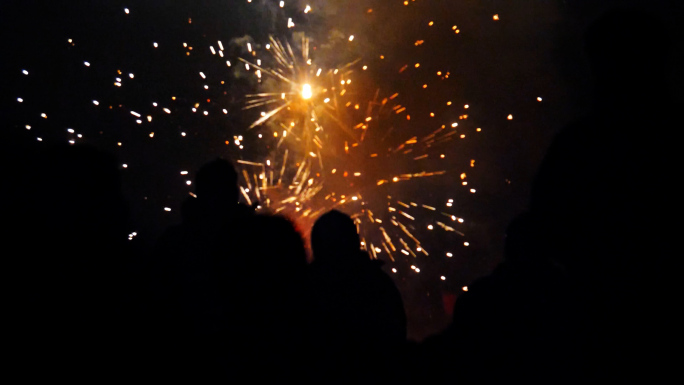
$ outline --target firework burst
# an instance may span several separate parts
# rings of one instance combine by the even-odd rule
[[[336,32],[334,45],[326,38],[311,37],[303,32],[293,32],[294,23],[289,17],[286,31],[257,43],[251,37],[234,39],[226,46],[215,36],[190,37],[171,43],[153,40],[141,52],[151,52],[140,71],[130,68],[123,56],[113,56],[114,63],[91,57],[87,50],[78,48],[81,41],[65,38],[64,43],[77,59],[71,71],[91,74],[104,91],[89,93],[79,110],[94,109],[99,116],[98,123],[114,117],[125,123],[103,132],[85,132],[84,128],[68,128],[68,139],[71,144],[102,137],[103,146],[138,147],[143,143],[181,141],[209,136],[208,127],[221,132],[220,141],[212,137],[212,151],[235,161],[241,175],[240,188],[244,202],[266,211],[285,214],[300,222],[305,229],[321,214],[330,209],[339,209],[351,215],[357,223],[363,247],[371,257],[393,262],[392,271],[420,272],[420,258],[438,255],[451,257],[440,237],[447,235],[464,236],[462,217],[453,199],[441,202],[422,192],[431,185],[425,180],[447,174],[460,175],[464,187],[468,182],[465,172],[438,161],[451,154],[444,145],[465,137],[466,130],[471,130],[466,113],[456,117],[421,118],[412,105],[417,99],[430,97],[396,92],[389,86],[379,90],[372,70],[386,66],[382,71],[403,77],[401,82],[421,90],[432,84],[449,78],[449,71],[437,71],[431,80],[417,79],[420,69],[418,63],[391,68],[383,56],[373,52],[357,52],[346,47],[359,47],[365,36]],[[56,115],[59,110],[31,111],[35,119],[26,121],[26,130],[41,133],[41,122]],[[184,190],[193,189],[187,166],[193,162],[183,161],[180,170]],[[128,154],[122,167],[132,172],[138,166],[132,155]],[[175,73],[165,76],[156,75],[159,68],[189,74],[180,81]],[[193,142],[176,148],[202,152],[205,146]],[[18,95],[17,103],[34,106],[31,96]],[[225,76],[232,75],[248,82],[247,88]],[[151,78],[159,79],[149,88],[139,85]],[[21,71],[23,78],[35,76],[32,68]],[[171,212],[171,202],[164,202],[159,211]],[[131,13],[123,13],[120,18],[129,18]],[[186,26],[194,26],[189,17]]]
[[[242,193],[247,203],[262,202],[268,210],[287,214],[309,224],[325,211],[336,208],[346,211],[354,218],[362,238],[362,246],[376,260],[382,252],[394,263],[398,254],[414,257],[430,255],[417,236],[416,217],[409,213],[415,209],[427,211],[428,215],[438,215],[446,218],[435,222],[441,229],[465,235],[445,222],[463,223],[463,218],[438,210],[433,206],[412,202],[406,203],[387,194],[392,185],[414,179],[444,175],[445,170],[391,173],[396,159],[409,157],[416,161],[430,157],[432,148],[454,138],[458,124],[443,125],[424,137],[411,136],[396,146],[381,150],[394,128],[384,123],[407,109],[395,102],[398,93],[381,99],[379,89],[370,97],[354,90],[352,83],[356,70],[364,70],[368,67],[360,65],[361,58],[333,69],[318,67],[310,54],[311,40],[302,34],[296,34],[294,45],[271,37],[263,47],[268,59],[254,59],[261,56],[249,42],[246,48],[251,59],[239,58],[258,80],[262,92],[247,95],[244,110],[263,109],[248,130],[258,129],[275,143],[269,157],[275,160],[237,160],[244,167]],[[268,77],[271,82],[261,82]],[[430,225],[426,229],[431,230],[435,227]]]

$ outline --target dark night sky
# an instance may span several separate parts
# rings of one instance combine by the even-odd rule
[[[473,245],[448,262],[426,262],[426,273],[402,282],[413,336],[418,339],[441,328],[447,320],[440,307],[440,291],[458,292],[460,287],[489,272],[502,256],[504,229],[511,219],[526,208],[531,180],[554,134],[587,111],[591,105],[590,76],[581,51],[581,33],[592,20],[617,4],[640,7],[661,17],[675,31],[681,32],[681,6],[674,0],[629,1],[493,0],[417,0],[404,7],[401,0],[289,1],[284,12],[271,1],[188,0],[131,2],[121,1],[4,1],[0,5],[2,36],[1,119],[6,136],[3,154],[10,163],[28,150],[51,143],[64,143],[69,137],[65,128],[72,127],[83,133],[85,142],[114,153],[131,167],[124,172],[125,189],[132,208],[134,229],[152,239],[166,226],[179,220],[176,209],[168,214],[161,209],[166,206],[177,208],[188,190],[177,170],[194,170],[217,155],[227,156],[224,142],[241,132],[250,118],[238,112],[249,83],[231,78],[220,61],[212,60],[206,47],[219,39],[226,43],[245,34],[261,42],[270,34],[283,33],[283,13],[310,3],[315,10],[311,17],[296,19],[299,28],[305,28],[323,43],[332,29],[357,36],[356,50],[347,54],[361,56],[372,68],[364,86],[368,89],[380,88],[386,96],[398,91],[418,118],[411,121],[411,129],[431,131],[427,111],[449,116],[467,113],[471,124],[484,130],[470,141],[451,144],[443,150],[450,155],[445,167],[453,172],[426,185],[407,187],[407,192],[436,202],[456,195],[459,215],[469,220],[462,229]],[[173,116],[154,120],[151,128],[140,129],[124,109],[93,108],[92,99],[130,106],[145,105],[178,95],[176,106],[190,106],[196,99],[210,97],[213,101],[208,108],[230,107],[229,117]],[[203,94],[197,72],[224,73],[228,84],[218,92]],[[436,70],[450,71],[452,77],[421,94],[416,86],[430,80]],[[468,181],[479,190],[476,196],[455,192],[459,173],[468,171]],[[671,76],[674,95],[682,102],[682,75],[680,70]],[[445,100],[472,107],[467,111],[452,112],[444,107]],[[461,240],[437,237],[435,249],[444,249]],[[125,86],[117,89],[111,85],[117,69],[122,69]],[[199,50],[185,58],[181,44],[186,41]],[[451,278],[443,285],[434,279],[443,273]],[[477,166],[471,170],[465,162],[476,158]],[[454,36],[450,26],[457,25],[461,33]],[[135,82],[124,77],[128,72],[135,73]],[[403,64],[409,64],[409,71],[398,73]],[[255,8],[256,3],[271,3],[268,7]],[[149,131],[156,131],[155,140],[149,140]],[[419,61],[421,72],[410,68]],[[177,135],[180,130],[188,133],[187,139]],[[159,42],[160,49],[151,49],[152,42]],[[49,119],[40,119],[40,112],[47,112]],[[93,65],[86,70],[83,66],[85,59]],[[417,47],[413,42],[423,39],[425,43]],[[34,140],[37,135],[45,140],[39,144]],[[435,21],[435,27],[427,28],[428,21]],[[117,148],[118,140],[127,144]]]

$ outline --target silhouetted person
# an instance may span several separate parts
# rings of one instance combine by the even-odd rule
[[[579,347],[575,340],[578,336],[574,328],[583,322],[582,313],[578,313],[571,282],[561,269],[550,261],[536,258],[529,252],[535,248],[536,239],[527,217],[522,216],[510,225],[507,233],[505,258],[490,275],[479,279],[467,286],[467,291],[459,295],[454,307],[452,323],[446,331],[425,340],[413,353],[413,377],[417,379],[428,379],[432,383],[485,383],[489,384],[512,383],[537,383],[542,384],[575,383],[584,378],[577,367]]]
[[[644,13],[633,11],[616,11],[607,14],[590,27],[586,35],[586,49],[594,73],[596,102],[592,114],[561,132],[552,144],[534,182],[529,215],[537,244],[535,254],[562,267],[575,284],[591,323],[583,333],[586,338],[587,370],[609,380],[624,380],[639,375],[649,378],[662,376],[665,356],[654,353],[666,350],[661,344],[672,332],[675,271],[672,253],[676,237],[674,227],[665,219],[675,206],[676,176],[678,172],[674,135],[684,125],[674,115],[676,110],[669,95],[668,85],[671,36],[662,22]]]
[[[680,123],[671,118],[674,111],[667,92],[668,33],[658,21],[645,14],[631,11],[614,11],[599,19],[586,34],[587,53],[594,71],[596,104],[592,114],[560,133],[551,146],[534,182],[529,212],[516,219],[508,229],[505,261],[490,275],[468,286],[468,291],[457,300],[450,330],[423,345],[426,356],[425,366],[440,376],[441,382],[492,383],[577,383],[591,381],[618,382],[663,379],[669,365],[663,342],[675,335],[673,316],[675,270],[669,250],[674,244],[673,228],[662,219],[674,206],[674,178],[676,174],[672,133]]]
[[[85,146],[65,146],[47,149],[31,160],[16,188],[22,193],[18,201],[12,202],[16,209],[14,218],[5,218],[12,222],[14,234],[12,260],[16,267],[12,271],[14,309],[9,312],[7,321],[14,324],[10,345],[14,362],[10,365],[25,378],[43,379],[68,378],[77,380],[126,377],[135,370],[137,319],[133,311],[132,277],[129,270],[129,256],[126,251],[126,236],[127,206],[123,199],[117,163],[113,156]]]
[[[646,14],[630,11],[616,11],[606,15],[590,27],[586,35],[586,48],[595,76],[595,107],[591,115],[562,131],[553,142],[534,182],[531,201],[530,216],[546,234],[557,258],[570,265],[577,263],[581,271],[602,273],[626,262],[624,253],[637,246],[624,241],[630,239],[633,243],[645,233],[629,223],[652,223],[665,210],[669,192],[666,188],[672,181],[674,166],[674,131],[683,124],[672,118],[674,111],[668,88],[669,33],[659,21]],[[619,260],[609,260],[607,254],[615,256]],[[576,241],[578,234],[584,239],[582,243]],[[593,268],[587,268],[586,262],[593,264]]]
[[[162,354],[167,354],[169,373],[196,379],[208,380],[227,375],[227,366],[225,341],[231,329],[231,318],[237,310],[232,302],[244,285],[247,251],[251,222],[251,210],[238,203],[237,173],[229,161],[218,159],[200,167],[195,179],[196,197],[189,197],[182,207],[183,222],[179,225],[169,228],[161,237],[155,250],[156,265],[152,281],[153,296],[151,301],[159,326],[157,333]]]
[[[332,382],[357,379],[370,379],[372,375],[387,378],[392,375],[387,366],[393,355],[398,353],[406,339],[406,317],[401,297],[391,278],[381,270],[381,261],[370,259],[367,253],[361,251],[356,227],[350,216],[334,210],[323,215],[315,222],[311,234],[313,257],[311,272],[313,303],[311,321],[311,329],[314,344],[311,359],[315,362],[313,372],[321,376],[317,381]]]
[[[248,244],[249,252],[240,272],[242,285],[232,297],[230,320],[234,330],[228,337],[226,343],[233,374],[247,375],[255,383],[301,382],[306,372],[308,348],[305,331],[308,324],[307,270],[306,253],[303,239],[289,220],[280,216],[257,215],[253,219]]]

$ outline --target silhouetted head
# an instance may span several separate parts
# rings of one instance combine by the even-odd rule
[[[348,215],[336,210],[332,210],[321,216],[315,223],[311,232],[311,244],[315,262],[333,262],[345,260],[351,260],[359,257],[360,241],[356,226],[353,221]]]
[[[238,184],[238,176],[236,171],[231,163],[223,159],[217,159],[201,167],[196,176],[195,181],[197,195],[199,200],[212,205],[223,207],[229,207],[237,204],[239,195]]]
[[[597,20],[587,31],[585,38],[585,48],[594,74],[597,90],[601,98],[619,99],[619,103],[632,101],[639,103],[644,99],[651,99],[659,97],[651,93],[667,92],[666,80],[671,43],[670,34],[663,22],[648,13],[629,10],[617,10],[608,13]]]

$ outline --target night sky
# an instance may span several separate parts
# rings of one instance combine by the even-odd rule
[[[285,1],[283,8],[276,0],[2,1],[2,103],[1,104],[4,168],[32,151],[71,140],[115,153],[122,165],[124,189],[131,207],[131,230],[139,234],[137,241],[149,246],[166,227],[180,220],[180,204],[192,189],[185,181],[204,163],[219,156],[236,161],[267,156],[273,148],[256,141],[257,130],[245,130],[257,117],[257,111],[243,111],[247,95],[261,86],[252,74],[224,63],[246,57],[245,43],[266,44],[269,35],[291,40],[293,32],[304,32],[311,37],[317,64],[328,69],[359,58],[368,71],[355,71],[350,93],[362,103],[372,100],[377,90],[381,100],[399,92],[399,96],[389,102],[407,107],[406,113],[378,114],[378,131],[370,131],[368,142],[385,152],[416,135],[422,138],[444,123],[459,122],[458,135],[429,149],[434,156],[415,161],[417,154],[388,156],[374,163],[361,156],[346,158],[337,152],[342,148],[341,136],[332,136],[331,165],[357,167],[374,177],[361,177],[356,183],[366,193],[368,204],[383,209],[386,194],[442,210],[466,220],[458,225],[451,224],[462,234],[424,228],[442,219],[425,211],[415,211],[415,231],[430,255],[415,258],[396,253],[401,260],[385,266],[401,288],[409,317],[410,338],[422,338],[441,329],[449,321],[442,304],[444,293],[457,294],[473,280],[488,273],[502,259],[505,228],[515,216],[525,210],[533,176],[555,133],[586,113],[591,106],[591,79],[581,48],[582,32],[593,19],[616,4],[638,6],[663,18],[674,31],[682,32],[676,1],[413,0]],[[445,170],[445,175],[403,182],[400,187],[372,188],[377,174]],[[672,74],[672,91],[682,102],[682,71]],[[208,46],[218,49],[217,40],[225,45],[225,58],[219,58]],[[234,144],[234,136],[245,135],[244,150]],[[348,182],[333,178],[329,184],[338,187]],[[287,19],[292,18],[295,28],[287,28]],[[196,103],[201,103],[196,114],[190,110]],[[142,114],[142,124],[130,111]],[[421,267],[419,275],[409,265]],[[443,210],[449,198],[454,204]]]

